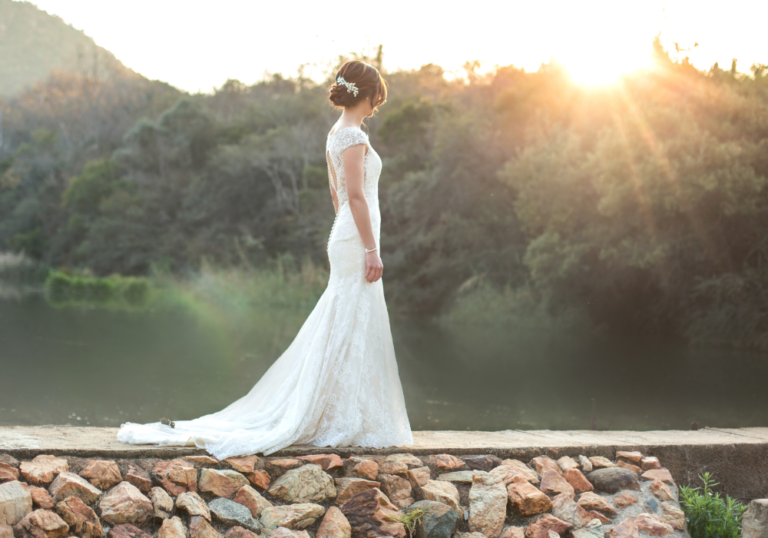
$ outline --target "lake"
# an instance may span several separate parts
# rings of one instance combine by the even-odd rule
[[[768,356],[742,351],[630,344],[623,345],[513,328],[446,327],[428,321],[392,317],[393,336],[412,430],[590,429],[594,423],[596,429],[688,429],[695,420],[702,426],[731,427],[764,426],[768,423]],[[292,340],[307,312],[282,313],[265,311],[236,325],[183,307],[150,308],[136,312],[80,307],[53,308],[40,293],[0,299],[0,425],[72,424],[115,427],[125,421],[148,422],[162,418],[189,419],[219,410],[246,393]]]

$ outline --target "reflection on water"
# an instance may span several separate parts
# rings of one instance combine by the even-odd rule
[[[412,429],[417,430],[589,429],[594,418],[598,429],[651,429],[688,428],[691,422],[720,427],[765,426],[768,421],[768,392],[765,388],[768,361],[764,355],[718,350],[662,349],[578,341],[555,334],[516,334],[514,329],[440,328],[434,324],[392,319],[392,328]],[[39,295],[23,298],[0,298],[0,425],[33,424],[117,425],[127,420],[140,422],[155,421],[161,417],[188,419],[219,410],[247,392],[294,337],[306,313],[263,313],[238,326],[178,308],[158,308],[139,313],[77,308],[54,309]]]

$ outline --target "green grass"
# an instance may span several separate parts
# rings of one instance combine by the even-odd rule
[[[680,496],[681,506],[685,514],[689,533],[692,538],[740,538],[743,514],[746,509],[741,503],[727,495],[723,498],[711,489],[719,484],[715,482],[710,473],[704,473],[699,477],[703,484],[702,487],[692,488],[684,486],[680,487]]]
[[[249,268],[217,268],[204,263],[199,272],[185,278],[181,278],[156,269],[151,279],[155,287],[161,291],[160,298],[162,303],[192,306],[202,303],[231,311],[234,315],[251,311],[254,307],[308,313],[314,306],[327,285],[328,273],[308,259],[299,264],[289,256],[279,257],[270,267],[257,269]]]
[[[247,268],[217,268],[205,263],[198,272],[182,277],[154,267],[151,277],[129,277],[118,275],[95,277],[86,272],[74,273],[66,269],[50,271],[45,280],[44,288],[49,302],[55,306],[124,307],[131,308],[160,307],[180,307],[191,311],[212,310],[227,312],[230,318],[239,318],[244,321],[256,310],[290,312],[309,314],[327,285],[328,273],[309,260],[297,263],[289,256],[283,256],[274,261],[271,266],[259,269]]]
[[[290,258],[283,257],[267,268],[218,268],[204,264],[200,271],[183,278],[156,269],[151,279],[154,299],[151,308],[177,311],[192,317],[218,338],[223,349],[228,349],[229,356],[244,357],[262,356],[271,360],[281,354],[293,340],[327,286],[328,272],[307,260],[299,264]]]
[[[526,332],[535,331],[554,332],[559,333],[563,331],[588,332],[592,330],[586,312],[573,309],[560,310],[556,315],[548,311],[545,301],[538,297],[533,289],[527,286],[523,286],[516,288],[506,287],[498,289],[487,282],[481,274],[469,279],[459,288],[455,301],[445,313],[437,317],[438,322],[445,326],[482,326],[491,328],[510,327]]]
[[[419,509],[406,511],[406,512],[399,516],[390,516],[390,520],[402,523],[405,527],[409,536],[413,536],[414,535],[413,531],[420,520],[426,515],[426,511]]]
[[[146,306],[150,302],[151,294],[151,285],[146,278],[115,275],[107,277],[96,277],[88,275],[79,275],[60,270],[50,272],[45,282],[46,296],[51,304],[58,307],[79,305],[84,306],[99,306],[115,308],[140,309]]]

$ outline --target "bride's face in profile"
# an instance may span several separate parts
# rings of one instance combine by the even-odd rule
[[[371,99],[364,99],[358,104],[361,108],[361,112],[363,113],[364,117],[372,117],[374,112],[374,108],[371,103]]]
[[[359,104],[365,108],[363,110],[365,117],[372,117],[376,108],[372,104],[373,99],[365,99]],[[387,100],[385,100],[378,105],[379,107],[385,104]]]

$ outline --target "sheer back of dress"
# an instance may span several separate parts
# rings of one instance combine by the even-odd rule
[[[343,156],[344,150],[354,145],[363,144],[367,147],[364,164],[364,191],[366,198],[376,197],[378,175],[381,169],[381,160],[370,145],[368,137],[362,130],[356,127],[344,127],[333,133],[328,133],[326,148],[326,155],[332,185],[336,191],[339,203],[348,201]]]

